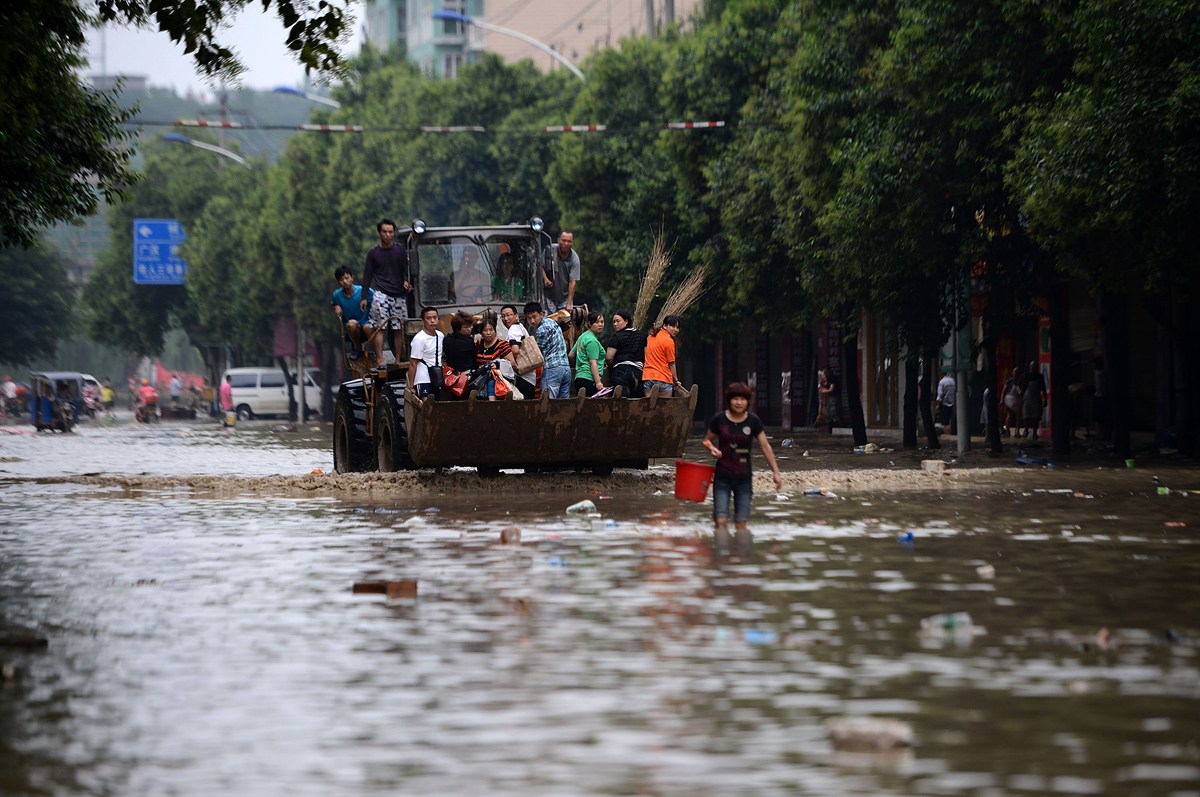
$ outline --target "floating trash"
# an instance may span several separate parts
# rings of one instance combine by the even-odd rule
[[[414,579],[400,579],[402,580],[382,581],[354,582],[352,589],[352,594],[383,594],[390,598],[416,598],[418,581]]]
[[[820,488],[808,488],[804,490],[803,494],[807,496],[812,496],[832,498],[837,498],[838,496],[833,492]]]
[[[987,631],[984,627],[974,624],[971,615],[966,612],[936,614],[925,618],[920,621],[920,635],[924,638],[932,640],[943,640],[950,639],[960,642],[965,642],[976,636],[984,635]]]
[[[914,743],[914,734],[911,725],[900,720],[888,718],[864,717],[838,717],[825,720],[824,724],[834,748],[840,751],[871,753],[885,752],[912,747]]]

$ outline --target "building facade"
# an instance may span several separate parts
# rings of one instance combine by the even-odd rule
[[[434,20],[434,13],[441,10],[453,11],[518,33],[544,43],[575,64],[593,50],[615,46],[624,37],[645,35],[652,19],[655,28],[660,28],[672,19],[683,24],[699,5],[701,0],[640,0],[636,2],[564,3],[559,0],[367,0],[364,15],[365,37],[376,49],[385,50],[403,41],[410,57],[428,75],[453,78],[464,65],[476,62],[485,53],[494,53],[509,64],[528,58],[547,71],[564,68],[554,58],[520,38],[448,20]]]

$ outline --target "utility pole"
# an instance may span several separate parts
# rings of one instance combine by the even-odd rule
[[[653,38],[655,35],[655,23],[654,4],[653,0],[644,0],[645,19],[647,36]]]
[[[662,0],[662,4],[664,25],[669,27],[674,24],[675,18],[675,13],[674,0]]]
[[[222,82],[219,99],[220,120],[222,124],[218,131],[219,145],[225,147],[225,125],[228,120],[228,96],[225,84]]]

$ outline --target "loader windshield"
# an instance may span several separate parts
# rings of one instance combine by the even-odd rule
[[[541,296],[535,281],[538,250],[536,240],[526,235],[499,234],[490,236],[459,234],[423,238],[416,243],[414,254],[419,266],[417,290],[419,304],[437,307],[457,307],[490,306],[507,303],[518,305]]]

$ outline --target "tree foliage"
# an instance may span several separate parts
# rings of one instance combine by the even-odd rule
[[[164,142],[148,147],[144,179],[133,189],[130,201],[110,208],[109,223],[112,234],[110,248],[99,257],[93,274],[84,291],[85,322],[90,336],[96,341],[142,355],[157,354],[161,349],[165,332],[179,323],[179,313],[184,312],[188,294],[184,286],[134,284],[132,277],[133,261],[133,219],[138,218],[172,218],[182,221],[186,232],[220,190],[222,175],[226,172],[211,157],[196,148],[172,146]]]
[[[168,34],[174,42],[183,44],[184,52],[192,57],[200,73],[214,79],[235,80],[245,70],[236,53],[220,43],[218,37],[223,25],[257,0],[223,0],[216,2],[196,2],[192,0],[96,0],[99,19],[103,22],[123,22],[139,27],[153,27]],[[261,0],[262,8],[269,11],[274,4],[275,15],[286,32],[285,43],[308,72],[336,72],[343,63],[337,47],[349,32],[346,11],[350,4],[342,0]]]
[[[698,262],[716,266],[716,285],[694,313],[716,338],[747,318],[772,331],[828,317],[850,331],[865,311],[892,320],[910,353],[935,351],[962,317],[969,269],[992,291],[986,328],[1006,328],[1052,289],[1067,268],[1096,288],[1150,298],[1155,288],[1186,289],[1155,300],[1180,303],[1194,281],[1200,102],[1196,70],[1200,11],[1183,0],[1023,0],[966,4],[952,0],[708,0],[687,32],[669,31],[655,39],[627,39],[586,59],[587,82],[487,58],[450,81],[430,80],[400,56],[365,50],[337,94],[343,108],[317,114],[323,122],[363,124],[368,134],[296,136],[279,163],[251,174],[206,172],[179,154],[152,152],[146,166],[154,187],[138,194],[138,215],[169,210],[188,224],[194,277],[186,292],[146,306],[139,346],[153,346],[157,327],[180,322],[199,338],[259,341],[277,313],[299,319],[310,338],[336,340],[326,304],[334,266],[360,268],[379,218],[460,224],[509,222],[540,214],[551,229],[573,228],[584,264],[581,298],[606,310],[632,304],[658,232],[676,248],[667,287]],[[140,302],[127,285],[126,252],[101,269],[101,326],[123,328],[114,308]],[[543,134],[543,124],[607,124],[604,133]],[[723,120],[718,130],[664,131],[664,121]],[[482,125],[488,132],[438,135],[419,132],[423,125]],[[116,11],[147,4],[109,0]]]
[[[0,135],[0,247],[12,245],[30,246],[36,242],[41,229],[57,222],[83,219],[96,211],[100,197],[112,204],[135,179],[127,146],[129,135],[120,125],[131,113],[118,106],[115,91],[96,92],[80,84],[74,70],[83,64],[79,53],[84,45],[88,18],[75,0],[50,0],[34,3],[6,3],[0,6]]]
[[[16,365],[25,365],[53,353],[58,342],[66,338],[74,322],[75,291],[67,280],[66,270],[61,258],[56,252],[40,247],[11,246],[0,249],[0,302],[5,308],[4,332],[0,336],[0,362]]]
[[[1005,173],[1038,240],[1049,247],[1076,255],[1088,278],[1109,290],[1180,290],[1195,282],[1200,202],[1200,66],[1200,6],[1180,0],[1157,0],[1128,3],[1097,0],[1078,4],[1057,20],[1056,33],[1064,38],[1074,58],[1065,84],[1057,91],[1043,91],[1028,112],[1028,131]]]
[[[0,119],[0,246],[34,244],[41,229],[57,222],[79,220],[96,212],[101,198],[110,206],[125,195],[137,176],[130,165],[132,132],[122,126],[136,111],[118,105],[116,91],[95,91],[81,83],[76,71],[84,65],[83,53],[92,5],[78,0],[41,0],[33,3],[5,3],[0,8]],[[217,41],[224,22],[250,4],[250,0],[229,0],[197,3],[192,0],[99,0],[95,4],[97,20],[158,29],[183,45],[201,73],[213,79],[235,79],[243,69],[235,53]],[[264,9],[272,7],[285,31],[286,44],[307,71],[343,74],[337,48],[348,31],[345,0],[263,0]]]

